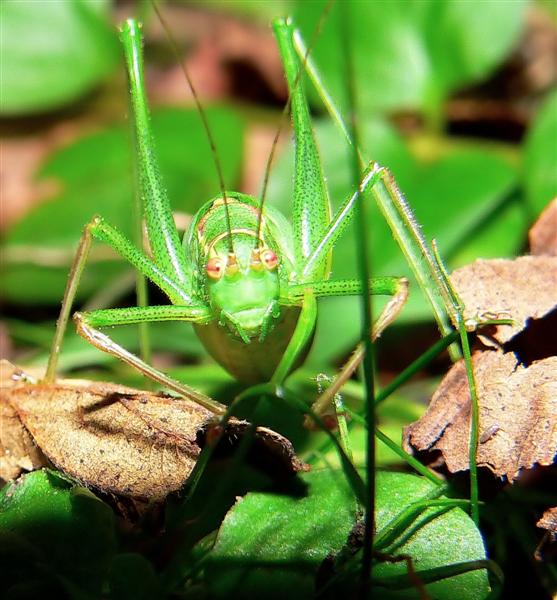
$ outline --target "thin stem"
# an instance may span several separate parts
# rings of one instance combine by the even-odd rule
[[[453,331],[439,340],[430,348],[414,361],[407,367],[394,379],[376,394],[376,405],[385,400],[404,383],[410,379],[413,375],[421,370],[431,362],[437,356],[458,339],[459,335],[458,331]]]
[[[447,304],[451,303],[453,320],[459,333],[469,388],[471,407],[471,421],[469,443],[470,498],[471,506],[471,516],[475,524],[479,527],[479,497],[477,467],[477,454],[479,439],[479,403],[468,337],[464,317],[464,306],[450,280],[448,273],[440,255],[436,242],[433,240],[432,245],[433,253],[441,275],[444,280],[444,285],[447,295]]]
[[[364,525],[364,538],[361,571],[361,596],[367,598],[372,588],[371,573],[373,544],[375,525],[375,461],[376,457],[375,438],[375,420],[374,348],[372,339],[373,315],[369,284],[371,274],[368,262],[369,234],[368,221],[366,212],[367,204],[364,200],[356,203],[356,224],[357,228],[356,247],[358,258],[358,269],[363,288],[361,297],[362,323],[361,341],[364,349],[363,370],[366,393],[366,499]],[[354,186],[363,196],[365,192],[359,185],[363,165],[357,149],[360,148],[359,132],[357,126],[357,103],[350,22],[351,2],[346,2],[340,14],[340,33],[345,65],[345,82],[349,111],[349,124],[350,136],[354,143],[350,153],[352,180]]]
[[[376,427],[375,432],[376,437],[390,449],[419,473],[436,485],[444,485],[443,481],[440,479],[415,458],[408,453],[395,442],[380,430]],[[352,420],[361,425],[365,426],[365,420],[358,414],[344,406],[344,411],[349,414]]]

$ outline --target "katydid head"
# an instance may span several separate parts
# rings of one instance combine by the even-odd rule
[[[247,343],[253,338],[264,339],[273,326],[273,322],[279,315],[278,301],[280,286],[278,270],[278,258],[274,250],[267,247],[253,248],[240,242],[236,244],[238,254],[229,252],[225,255],[214,252],[205,265],[206,279],[206,291],[212,308],[220,317],[219,324],[228,328],[231,334]]]

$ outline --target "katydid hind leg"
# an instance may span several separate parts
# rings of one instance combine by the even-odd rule
[[[143,59],[141,26],[135,19],[129,19],[121,25],[120,36],[126,62],[130,92],[130,103],[136,153],[138,184],[141,194],[148,235],[155,262],[166,275],[178,282],[191,292],[191,274],[174,221],[168,197],[162,181],[152,132],[150,115],[143,76]]]
[[[330,219],[330,205],[319,155],[312,126],[307,102],[303,86],[299,80],[298,73],[302,67],[293,45],[293,26],[285,20],[277,20],[274,24],[274,29],[283,62],[291,97],[291,106],[295,143],[295,175],[293,203],[293,221],[295,256],[299,274],[303,265],[312,253],[323,236]],[[304,281],[323,278],[328,274],[327,259],[315,265]]]
[[[350,378],[362,362],[364,354],[364,347],[360,342],[327,388],[318,398],[311,407],[319,416],[333,413],[333,400],[340,391],[345,382]],[[408,293],[408,281],[404,278],[396,278],[397,288],[374,323],[372,331],[372,341],[377,340],[385,329],[395,320],[407,301]],[[306,424],[311,423],[306,418]]]
[[[224,406],[198,391],[182,383],[177,381],[158,370],[153,367],[115,342],[108,336],[87,324],[81,313],[75,313],[74,318],[78,334],[98,349],[114,356],[151,379],[178,393],[185,398],[192,400],[216,414],[224,414],[225,410]]]
[[[55,379],[60,350],[73,304],[88,257],[91,244],[94,239],[105,242],[131,264],[165,292],[173,302],[193,308],[195,304],[189,296],[181,289],[180,285],[169,278],[148,258],[118,231],[99,217],[94,217],[84,228],[70,271],[54,336],[44,381],[51,382]],[[135,311],[142,310],[136,306]]]

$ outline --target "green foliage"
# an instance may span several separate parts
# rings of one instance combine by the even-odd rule
[[[532,211],[535,215],[539,214],[549,201],[557,196],[557,89],[547,99],[543,105],[525,140],[524,151],[524,178],[527,198]]]
[[[6,238],[4,248],[9,252],[11,248],[36,246],[35,253],[40,256],[49,249],[65,250],[67,258],[60,267],[47,269],[28,261],[7,263],[3,274],[3,295],[13,301],[24,303],[44,302],[58,304],[63,292],[72,255],[84,225],[97,213],[131,237],[132,228],[131,209],[133,198],[133,189],[131,173],[129,132],[124,126],[117,126],[86,137],[55,153],[41,169],[38,178],[52,180],[61,187],[60,192],[53,198],[36,207],[10,231]],[[175,210],[191,214],[207,199],[216,194],[214,165],[198,114],[193,110],[165,109],[154,115],[153,124],[162,173]],[[207,111],[217,143],[226,181],[238,181],[243,152],[237,146],[243,135],[243,123],[236,113],[227,108],[212,108]],[[83,299],[104,285],[111,278],[123,273],[124,265],[113,260],[98,262],[93,260],[86,270],[79,293]]]
[[[10,0],[2,4],[0,39],[2,90],[0,101],[0,113],[4,115],[20,115],[54,109],[75,101],[103,81],[116,65],[120,55],[115,33],[108,20],[110,0],[78,0],[71,2],[63,0],[50,0],[46,2],[30,2],[23,0]]]
[[[158,577],[151,563],[140,554],[127,553],[117,555],[111,564],[109,576],[110,594],[109,598],[112,600],[151,600],[163,597],[161,588]]]
[[[341,472],[328,469],[304,475],[303,480],[308,487],[307,494],[299,498],[279,494],[249,493],[233,507],[221,525],[215,546],[204,560],[204,578],[215,597],[271,597],[308,598],[315,592],[315,576],[324,559],[340,552],[345,546],[357,519],[358,509],[349,487]],[[413,521],[411,527],[399,534],[389,550],[395,555],[410,554],[414,559],[417,571],[485,557],[481,536],[467,515],[461,509],[443,510],[438,508],[425,511]],[[415,476],[384,472],[377,472],[377,530],[378,534],[411,503],[431,492],[435,485]],[[450,598],[475,599],[485,598],[489,590],[486,573],[480,571],[461,575],[431,584],[428,588],[434,597],[441,600]],[[374,569],[374,576],[383,578],[406,573],[406,563],[387,563],[378,561]],[[415,589],[408,588],[391,597],[419,598]],[[356,590],[345,589],[349,597]]]
[[[356,87],[359,93],[358,104],[362,112],[417,108],[437,119],[442,102],[452,91],[486,77],[506,56],[516,42],[522,26],[524,9],[528,3],[524,0],[509,0],[496,2],[448,0],[408,0],[404,2],[355,2],[352,7],[350,28],[355,58]],[[325,77],[325,82],[334,98],[345,98],[338,15],[342,9],[342,3],[338,3],[333,9],[315,48],[314,55]],[[323,2],[300,2],[294,16],[303,31],[305,39],[309,40],[324,6]]]
[[[116,548],[113,512],[88,490],[76,485],[52,471],[44,470],[31,473],[4,487],[0,492],[0,548],[3,576],[0,585],[1,597],[32,597],[30,590],[39,590],[43,585],[48,590],[57,590],[56,596],[64,597],[74,587],[90,594],[98,595]]]

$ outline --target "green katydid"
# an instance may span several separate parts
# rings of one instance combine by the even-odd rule
[[[225,189],[215,153],[221,184],[221,193],[201,207],[181,242],[174,221],[169,202],[161,181],[149,122],[150,118],[144,84],[141,27],[137,21],[130,19],[121,27],[121,37],[128,70],[140,185],[152,258],[146,255],[101,217],[95,217],[85,227],[67,285],[46,377],[54,379],[57,356],[73,300],[92,240],[107,243],[169,297],[170,305],[98,310],[73,315],[78,332],[93,345],[116,356],[162,384],[197,401],[216,413],[224,411],[220,404],[185,385],[171,379],[124,349],[98,330],[102,327],[145,322],[179,320],[192,322],[203,343],[216,360],[238,379],[251,383],[266,381],[280,383],[302,361],[313,336],[317,315],[317,297],[362,294],[362,283],[358,280],[330,280],[331,254],[338,239],[349,223],[362,190],[372,187],[383,174],[375,165],[366,172],[360,186],[331,219],[330,207],[303,87],[298,81],[301,64],[294,47],[292,25],[282,20],[274,26],[291,94],[291,107],[296,147],[296,168],[292,227],[282,214],[255,198]],[[384,328],[396,315],[406,296],[406,280],[394,277],[382,277],[370,281],[371,293],[393,296],[378,323],[378,329]]]

